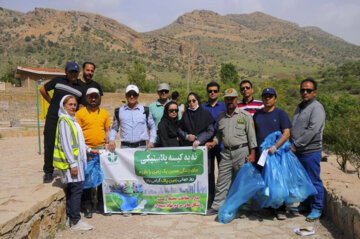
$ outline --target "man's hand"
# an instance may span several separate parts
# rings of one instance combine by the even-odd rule
[[[247,159],[247,161],[252,163],[255,162],[255,155],[250,154]]]
[[[193,142],[193,147],[194,151],[200,144],[200,141],[196,140]]]
[[[218,144],[214,141],[210,142],[208,142],[204,145],[209,149],[212,149],[213,148]]]
[[[145,150],[147,150],[154,147],[153,143],[149,142],[146,147]]]
[[[116,147],[116,145],[115,141],[110,141],[108,145],[108,149],[110,152],[114,152]]]
[[[75,168],[71,168],[71,176],[72,178],[76,178],[78,175],[78,167],[73,167]]]
[[[267,149],[270,151],[267,151],[271,154],[274,154],[275,153],[277,149],[276,146],[273,146]]]
[[[187,134],[186,137],[187,140],[191,142],[195,141],[196,137],[195,135],[191,134]]]
[[[90,152],[91,154],[95,154],[96,155],[100,154],[99,150],[93,149],[91,149]]]

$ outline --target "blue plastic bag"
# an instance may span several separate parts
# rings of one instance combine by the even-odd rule
[[[254,196],[257,192],[265,187],[265,183],[259,171],[249,162],[242,166],[241,168],[232,184],[225,201],[219,210],[218,215],[218,222],[226,224],[230,222],[235,218],[238,208],[244,203]]]
[[[100,163],[100,159],[99,155],[95,155],[91,154],[92,160],[88,162],[87,163],[87,167],[85,171],[85,180],[83,183],[83,188],[85,189],[89,188],[93,188],[101,184],[103,180],[104,176],[102,169],[101,171]]]
[[[311,195],[316,194],[316,191],[304,168],[296,157],[290,150],[290,142],[286,142],[273,154],[268,154],[262,174],[267,188],[254,197],[261,208],[266,207],[279,208],[283,203],[290,204],[297,202],[301,202]],[[266,149],[272,147],[279,140],[282,134],[279,130],[266,137],[260,148],[261,152]]]

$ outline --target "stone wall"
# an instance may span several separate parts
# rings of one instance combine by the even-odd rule
[[[15,238],[22,238],[37,239],[48,238],[55,233],[55,231],[60,223],[65,224],[66,220],[65,199],[65,194],[63,190],[59,189],[58,193],[55,194],[48,198],[48,199],[37,204],[30,210],[24,212],[6,224],[1,230],[0,234],[0,238],[6,239]]]

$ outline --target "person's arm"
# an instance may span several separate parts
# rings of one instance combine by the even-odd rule
[[[255,127],[252,116],[250,115],[248,115],[245,120],[245,124],[248,141],[249,149],[250,149],[250,153],[248,157],[248,161],[251,162],[255,162],[255,149],[257,146],[256,135],[255,131]]]
[[[114,151],[116,147],[116,143],[115,142],[117,134],[119,130],[120,123],[117,119],[115,114],[114,113],[113,123],[110,130],[109,137],[109,142],[108,149],[112,152]],[[120,110],[119,111],[120,113]]]
[[[288,140],[290,135],[290,130],[289,128],[282,130],[282,135],[280,139],[279,139],[275,145],[270,148],[269,147],[269,152],[272,154],[274,154],[277,149],[282,146],[284,142]]]
[[[108,144],[109,142],[110,127],[106,127],[105,130],[105,144]]]
[[[156,139],[156,126],[153,118],[151,113],[149,111],[149,115],[147,121],[147,126],[149,130],[149,137],[150,139],[149,138],[150,143],[154,144]]]
[[[42,86],[39,90],[40,93],[45,100],[49,103],[50,103],[52,98],[50,96],[47,92],[44,86]]]
[[[202,132],[198,135],[197,134],[196,141],[197,141],[201,142],[200,143],[200,144],[204,144],[207,140],[211,139],[211,138],[214,134],[214,128],[212,123],[210,124],[209,125],[206,130]]]
[[[158,126],[157,136],[158,136],[160,144],[161,147],[165,147],[170,146],[169,143],[170,141],[168,135],[168,130],[167,130],[165,125],[160,122]]]
[[[219,131],[219,127],[220,117],[218,117],[218,122],[216,126],[216,133],[214,137],[213,136],[213,140],[212,142],[208,142],[204,145],[209,149],[214,148],[218,143],[219,145],[222,138],[222,134],[221,136],[222,133],[220,129]]]
[[[309,111],[310,115],[309,120],[307,128],[303,129],[303,132],[299,138],[293,139],[294,141],[292,147],[294,144],[295,148],[302,148],[309,144],[313,138],[315,134],[318,134],[325,121],[325,112],[323,108],[317,107],[319,108],[313,108],[311,113]]]
[[[71,135],[70,130],[66,121],[65,120],[61,120],[58,127],[59,127],[59,140],[64,152],[66,158],[70,165],[70,171],[72,178],[76,178],[78,174],[78,165],[76,161],[75,163],[75,158],[72,151],[71,140]]]

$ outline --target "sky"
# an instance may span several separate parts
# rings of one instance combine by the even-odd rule
[[[221,15],[232,14],[245,14],[259,11],[281,19],[293,22],[298,24],[302,27],[307,26],[316,26],[351,43],[360,46],[360,0],[59,0],[0,0],[1,7],[19,11],[24,13],[34,10],[35,7],[50,8],[61,10],[71,10],[95,13],[112,18],[126,25],[139,32],[144,32],[158,29],[170,24],[183,14],[195,10],[211,10]]]

